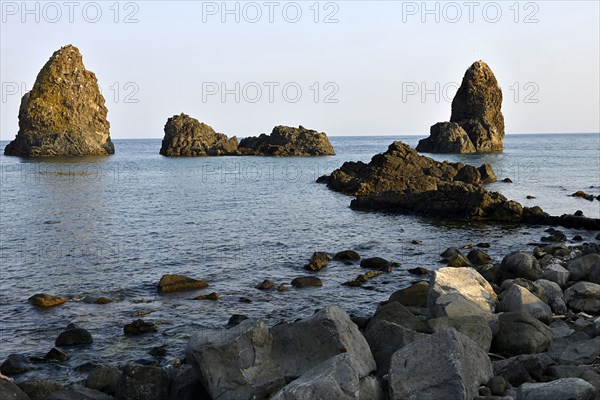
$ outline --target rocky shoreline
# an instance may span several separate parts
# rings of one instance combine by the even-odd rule
[[[327,398],[344,399],[466,399],[489,400],[530,399],[600,399],[600,242],[567,246],[560,231],[550,228],[546,246],[538,246],[531,252],[511,252],[495,263],[485,251],[489,244],[446,249],[440,256],[445,266],[436,270],[416,269],[408,272],[423,278],[391,294],[388,301],[373,305],[374,312],[369,318],[351,316],[334,304],[314,312],[312,317],[269,327],[263,322],[238,315],[231,317],[227,328],[198,330],[189,340],[181,360],[164,368],[140,363],[117,365],[109,362],[91,365],[85,382],[72,386],[45,379],[21,380],[18,376],[41,363],[60,364],[77,356],[77,349],[94,341],[85,328],[70,323],[57,338],[55,345],[43,359],[32,359],[20,354],[10,354],[0,367],[2,373],[16,378],[18,384],[0,380],[0,396],[13,399],[299,399]],[[355,250],[334,253],[316,252],[306,265],[307,275],[294,278],[296,290],[319,290],[319,272],[331,263],[359,264],[366,272],[344,285],[357,286],[402,267],[383,258],[362,258]],[[162,294],[206,288],[210,282],[175,275],[164,275],[155,289]],[[139,318],[123,327],[124,335],[152,335],[157,333],[157,325]],[[63,298],[39,294],[31,297],[30,302],[39,307],[65,307]],[[256,290],[286,290],[274,282],[259,282]]]

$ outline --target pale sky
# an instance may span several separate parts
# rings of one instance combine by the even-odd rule
[[[21,95],[33,85],[37,73],[55,50],[70,42],[81,50],[85,66],[96,74],[106,100],[112,138],[161,138],[167,117],[184,112],[229,135],[246,136],[269,132],[274,125],[301,125],[333,135],[427,135],[432,124],[450,118],[450,102],[466,69],[476,60],[484,59],[494,72],[504,93],[503,109],[507,133],[600,132],[600,27],[600,1],[481,2],[323,1],[294,2],[278,1],[236,2],[166,1],[104,2],[36,2],[2,1],[0,72],[2,85],[0,139],[11,140],[18,130],[18,110]]]

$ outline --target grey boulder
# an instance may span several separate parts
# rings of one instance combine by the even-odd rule
[[[520,311],[503,313],[499,315],[499,329],[492,342],[491,350],[496,353],[512,355],[527,354],[533,354],[543,352],[548,349],[552,340],[553,332],[551,328],[536,319],[526,312]]]
[[[578,378],[564,378],[553,381],[541,383],[524,383],[518,390],[518,400],[546,400],[550,399],[555,400],[593,400],[596,393],[594,386],[582,379]]]
[[[552,320],[552,311],[550,307],[530,292],[525,288],[517,284],[513,284],[504,295],[497,308],[498,311],[502,312],[525,311],[535,318],[547,324],[549,324]]]

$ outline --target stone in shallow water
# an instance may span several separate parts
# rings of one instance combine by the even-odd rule
[[[81,328],[76,325],[71,323],[65,329],[57,338],[55,341],[55,346],[69,346],[84,345],[93,343],[93,339],[91,335],[88,331],[83,328]]]
[[[10,354],[4,362],[0,366],[0,372],[6,375],[14,375],[23,373],[32,370],[33,366],[29,358],[22,354]]]
[[[140,335],[146,333],[157,332],[157,328],[155,324],[150,322],[147,322],[141,319],[138,319],[124,326],[124,334],[129,335]]]
[[[208,286],[208,282],[202,280],[198,280],[181,275],[171,274],[163,275],[158,284],[158,291],[162,293],[166,293],[183,291],[199,289],[204,288]]]
[[[313,276],[302,276],[304,277],[299,277],[295,278],[291,281],[291,285],[298,288],[313,286],[315,286],[319,287],[323,285],[322,281],[318,278]]]
[[[336,261],[357,261],[361,259],[360,255],[356,251],[350,250],[345,250],[339,252],[334,255],[333,259]]]
[[[310,271],[319,271],[327,266],[329,261],[329,257],[326,253],[322,252],[315,252],[311,257],[309,263],[304,268]]]
[[[36,294],[32,296],[28,299],[29,302],[36,306],[43,308],[53,307],[64,303],[68,300],[64,297],[59,297],[44,293],[39,293],[41,294]]]

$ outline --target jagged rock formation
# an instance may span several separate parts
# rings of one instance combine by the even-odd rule
[[[230,139],[224,134],[215,132],[213,128],[183,113],[168,119],[164,129],[165,133],[160,151],[160,155],[171,156],[210,156],[233,155],[237,154],[238,141],[235,136]]]
[[[416,149],[423,152],[438,153],[461,153],[494,152],[503,151],[504,125],[504,118],[501,111],[502,97],[502,92],[494,75],[489,66],[484,61],[476,61],[466,72],[463,78],[462,83],[452,102],[452,110],[450,122],[442,122],[431,126],[430,137],[421,140]]]
[[[110,125],[106,118],[107,110],[94,73],[85,69],[79,49],[71,45],[67,45],[55,52],[39,73],[32,89],[22,97],[19,113],[19,131],[15,139],[6,146],[4,155],[19,156],[67,156],[106,155],[114,153],[114,147],[109,134]]]
[[[538,207],[524,207],[517,202],[509,200],[499,193],[485,190],[480,183],[494,181],[492,167],[486,164],[478,168],[460,163],[439,162],[419,154],[409,146],[401,142],[393,142],[385,153],[374,156],[368,165],[362,162],[347,162],[328,176],[322,176],[317,181],[326,184],[332,190],[358,196],[351,203],[351,208],[363,210],[374,210],[416,214],[451,220],[471,220],[558,225],[596,230],[600,229],[600,220],[571,215],[551,216]]]
[[[276,126],[270,135],[262,134],[258,137],[249,137],[241,140],[239,147],[240,155],[284,156],[312,156],[335,155],[335,152],[325,133],[320,133],[316,131],[307,129],[302,126],[295,128],[284,126]]]

